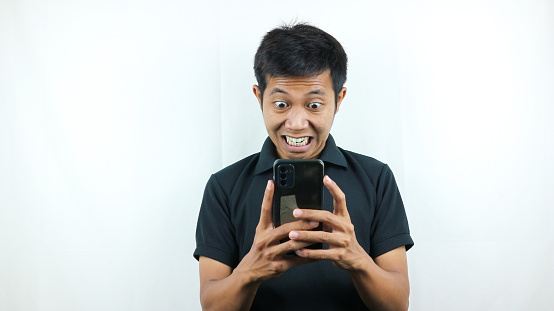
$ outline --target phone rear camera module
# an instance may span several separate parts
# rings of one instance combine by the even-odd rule
[[[276,184],[277,185],[281,188],[293,188],[295,183],[295,168],[293,164],[289,163],[280,163],[276,168],[275,174],[274,176]]]

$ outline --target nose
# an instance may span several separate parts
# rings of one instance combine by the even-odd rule
[[[308,114],[303,107],[294,107],[288,112],[287,119],[285,123],[286,128],[292,131],[301,131],[307,129],[309,126]]]

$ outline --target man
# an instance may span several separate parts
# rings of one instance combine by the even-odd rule
[[[392,173],[388,166],[372,158],[338,148],[330,134],[331,126],[347,91],[343,86],[346,79],[347,57],[340,43],[324,31],[305,23],[273,29],[265,35],[255,57],[255,72],[258,84],[252,88],[261,108],[268,135],[260,153],[254,154],[212,175],[206,187],[197,226],[197,247],[193,255],[199,260],[202,307],[207,310],[405,310],[408,306],[409,288],[406,252],[413,244],[401,198]],[[276,158],[293,159],[321,159],[325,164],[324,184],[327,189],[322,210],[295,209],[294,214],[297,221],[274,228],[272,221],[272,200],[273,196],[272,165]],[[322,241],[324,249],[309,249],[304,247]],[[325,231],[312,231],[321,221],[324,225]],[[286,256],[293,250],[298,256]],[[290,240],[280,244],[287,236]]]

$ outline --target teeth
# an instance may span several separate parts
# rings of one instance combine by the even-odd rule
[[[287,144],[288,144],[292,146],[304,146],[308,143],[309,139],[309,137],[294,138],[294,137],[285,136]]]

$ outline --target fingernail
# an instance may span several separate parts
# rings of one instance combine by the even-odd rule
[[[298,217],[302,215],[302,211],[299,209],[295,209],[293,212],[293,216]]]
[[[300,256],[302,255],[303,251],[299,249],[300,250],[296,250],[295,253]]]
[[[319,225],[319,222],[315,221],[310,221],[309,225],[312,227],[315,227]]]
[[[299,236],[298,232],[294,231],[292,231],[289,233],[289,237],[290,239],[294,239],[298,237]]]
[[[328,175],[325,175],[324,180],[325,178],[327,182],[331,182],[332,181]]]
[[[266,189],[270,189],[270,186],[271,180],[268,180],[266,187]]]

